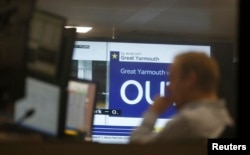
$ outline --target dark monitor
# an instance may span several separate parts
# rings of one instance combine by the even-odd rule
[[[63,17],[56,14],[41,10],[36,9],[33,14],[31,20],[29,30],[29,48],[27,56],[27,61],[26,66],[28,70],[28,74],[36,77],[40,79],[57,83],[59,76],[61,64],[60,62],[63,52],[64,27],[66,23],[66,18]]]
[[[62,39],[62,49],[60,52],[60,58],[58,64],[58,76],[51,78],[46,78],[46,76],[40,76],[45,75],[44,72],[37,72],[37,74],[29,70],[26,80],[25,91],[26,89],[26,97],[16,102],[15,105],[14,117],[15,123],[24,128],[29,130],[33,132],[39,133],[47,137],[55,138],[59,138],[64,136],[65,113],[66,109],[67,91],[67,86],[70,75],[71,58],[72,56],[76,34],[76,29],[64,29]],[[33,115],[26,117],[27,113],[33,111]]]
[[[11,116],[13,115],[13,103],[18,99],[23,98],[25,94],[24,91],[26,71],[26,67],[25,65],[28,46],[29,23],[33,12],[35,1],[33,0],[25,0],[21,1],[13,0],[6,1],[1,1],[0,8],[0,76],[0,112],[7,113]]]
[[[78,137],[83,139],[84,140],[91,140],[93,124],[94,109],[95,109],[97,98],[97,94],[98,86],[97,82],[91,81],[92,80],[76,79],[73,78],[69,80],[67,90],[68,94],[66,108],[65,132],[66,135],[73,136],[78,136]]]

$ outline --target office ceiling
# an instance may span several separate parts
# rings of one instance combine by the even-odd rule
[[[234,40],[237,38],[238,14],[238,0],[37,0],[37,8],[48,11],[67,18],[67,25],[90,26],[94,28],[88,33],[79,35],[78,37],[85,38],[136,38],[142,39],[149,38],[169,39],[182,38],[186,38],[228,40]]]

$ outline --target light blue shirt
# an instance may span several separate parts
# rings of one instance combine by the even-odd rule
[[[144,113],[144,118],[140,126],[131,133],[130,142],[145,143],[150,143],[163,141],[188,140],[202,139],[213,138],[218,138],[222,133],[227,126],[232,126],[234,123],[227,110],[224,100],[213,101],[209,100],[203,100],[191,103],[190,103],[183,107],[164,127],[161,131],[157,133],[153,132],[155,123],[158,117],[159,116],[150,110]]]

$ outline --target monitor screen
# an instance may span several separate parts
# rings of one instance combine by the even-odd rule
[[[171,44],[128,42],[100,41],[93,41],[80,40],[76,41],[73,56],[73,61],[77,67],[75,76],[81,79],[82,78],[93,80],[100,82],[100,88],[98,92],[98,99],[95,112],[93,134],[93,141],[104,143],[120,143],[124,144],[128,143],[129,137],[132,131],[141,123],[143,114],[153,102],[154,97],[158,95],[163,96],[167,94],[165,87],[169,84],[168,73],[168,67],[173,61],[174,56],[182,52],[185,52],[191,50],[198,50],[210,55],[211,47],[208,45],[182,44]],[[155,130],[159,131],[171,118],[176,113],[175,104],[173,103],[171,107],[163,114],[158,119],[155,125]]]
[[[72,56],[74,44],[76,33],[76,29],[64,29],[63,35],[61,39],[63,44],[62,47],[63,50],[57,51],[60,52],[60,62],[57,69],[59,71],[58,77],[51,80],[38,75],[38,74],[32,74],[33,72],[29,70],[26,80],[25,91],[26,95],[23,99],[16,102],[14,106],[14,116],[15,122],[25,128],[31,129],[32,131],[41,133],[43,135],[55,138],[59,137],[64,136],[65,117],[67,94],[67,86],[70,75],[71,58]],[[33,110],[33,115],[26,117],[26,114]],[[45,74],[41,71],[42,72],[36,72],[40,74],[39,75]]]
[[[79,136],[79,138],[84,138],[82,139],[89,140],[90,137],[91,139],[93,123],[94,110],[96,105],[97,87],[97,83],[93,81],[87,80],[72,79],[68,81],[68,86],[67,90],[68,94],[66,106],[66,114],[65,133],[66,135]]]
[[[26,95],[24,99],[19,100],[15,103],[14,114],[14,121],[21,126],[43,134],[44,135],[55,137],[58,136],[59,132],[59,116],[60,96],[61,90],[59,86],[43,81],[36,79],[32,77],[27,77],[26,80],[25,91]],[[33,111],[33,115],[28,116],[30,117],[24,117],[31,111]]]
[[[29,31],[29,48],[27,56],[28,56],[26,65],[29,72],[29,74],[35,75],[41,78],[48,80],[56,80],[59,72],[60,62],[60,58],[63,50],[62,49],[63,43],[64,27],[66,22],[66,18],[57,15],[43,10],[36,9],[33,14],[31,19]]]

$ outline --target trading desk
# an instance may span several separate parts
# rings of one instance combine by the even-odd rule
[[[14,154],[23,155],[55,155],[113,155],[118,155],[122,154],[131,155],[146,155],[167,154],[172,155],[176,154],[203,155],[207,155],[207,145],[204,143],[170,143],[152,144],[148,145],[130,144],[102,144],[86,142],[68,142],[64,141],[50,142],[40,142],[38,141],[34,142],[28,141],[24,142],[18,141],[20,142],[0,142],[0,154],[3,155],[16,155]]]
[[[191,141],[166,143],[150,144],[145,145],[135,144],[104,144],[93,142],[87,142],[76,139],[64,138],[48,139],[38,134],[24,131],[20,130],[20,133],[16,132],[6,132],[6,130],[0,130],[0,155],[62,155],[119,155],[123,154],[130,155],[148,155],[167,154],[172,155],[176,154],[201,155],[207,155],[207,143],[204,141]]]

